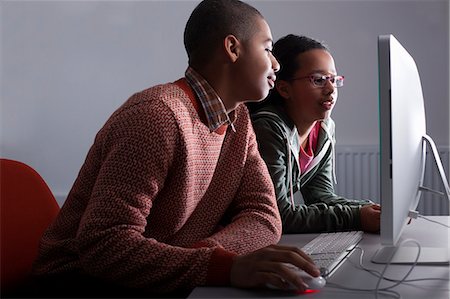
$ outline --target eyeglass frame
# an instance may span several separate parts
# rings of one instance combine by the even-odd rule
[[[288,81],[293,81],[305,79],[309,79],[312,84],[316,87],[321,88],[325,87],[326,81],[329,81],[334,87],[339,88],[343,86],[344,84],[344,78],[346,77],[339,75],[334,75],[330,76],[315,74],[310,75],[301,77],[297,77],[287,80]],[[318,85],[314,82],[314,78],[318,78],[319,76],[321,79],[325,79],[323,86]],[[338,78],[342,79],[342,85],[338,86],[336,82],[336,78]],[[333,79],[333,81],[330,80]]]

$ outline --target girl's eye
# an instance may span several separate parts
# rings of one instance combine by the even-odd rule
[[[313,81],[314,79],[314,81],[317,85],[321,85],[324,84],[324,83],[326,80],[327,79],[322,76],[317,76],[319,77],[314,77]]]

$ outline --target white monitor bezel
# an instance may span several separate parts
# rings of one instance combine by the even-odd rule
[[[423,136],[426,136],[426,124],[423,94],[418,70],[415,61],[405,48],[397,40],[393,35],[381,35],[378,39],[379,68],[380,124],[380,191],[382,210],[380,230],[382,244],[395,246],[408,220],[408,212],[416,209],[421,192],[419,187],[422,185],[425,163]]]

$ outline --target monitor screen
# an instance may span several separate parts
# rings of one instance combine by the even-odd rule
[[[410,248],[398,248],[399,239],[410,218],[410,211],[415,211],[420,198],[425,168],[427,142],[435,150],[435,145],[431,138],[426,135],[426,122],[423,95],[419,73],[414,59],[393,35],[380,35],[378,39],[379,89],[379,119],[380,141],[380,188],[381,212],[380,235],[382,248],[373,256],[372,261],[378,263],[413,263],[418,253]],[[448,263],[448,248],[435,248],[427,250],[422,246],[419,263]],[[438,156],[433,155],[440,171],[445,186],[446,181]],[[448,194],[448,183],[446,189]]]

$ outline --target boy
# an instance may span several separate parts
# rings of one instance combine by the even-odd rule
[[[43,236],[39,256],[35,264],[34,273],[44,285],[82,296],[85,288],[92,288],[91,296],[109,294],[130,296],[131,289],[146,296],[151,292],[159,294],[188,291],[199,285],[231,285],[239,287],[251,287],[262,286],[268,283],[283,288],[291,281],[301,290],[305,285],[282,262],[292,263],[317,277],[318,272],[308,257],[297,249],[273,245],[280,239],[281,223],[275,200],[273,186],[265,165],[259,154],[247,109],[241,102],[262,100],[274,85],[275,73],[280,66],[271,53],[272,39],[269,27],[259,12],[251,6],[236,0],[204,0],[192,12],[185,29],[184,40],[190,63],[184,77],[174,82],[153,87],[135,94],[114,113],[99,132],[74,185],[58,217]],[[110,289],[111,282],[121,287]]]

